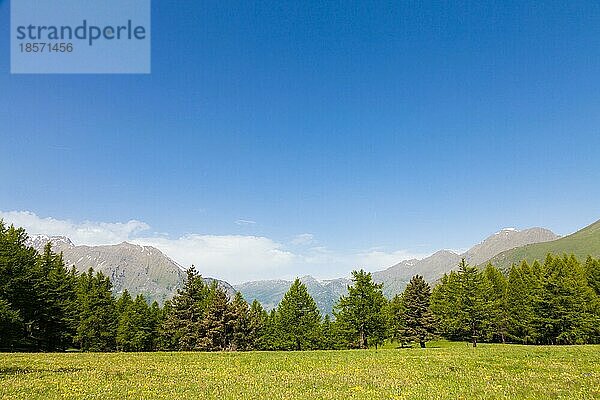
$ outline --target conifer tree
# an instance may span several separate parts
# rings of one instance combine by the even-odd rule
[[[260,303],[255,298],[251,305],[248,314],[248,335],[247,342],[249,350],[264,350],[270,348],[265,345],[266,330],[269,318],[269,316]]]
[[[240,292],[237,292],[229,307],[229,315],[227,324],[227,331],[231,338],[230,341],[230,349],[236,351],[241,351],[252,350],[254,342],[251,332],[250,319],[250,308]]]
[[[476,347],[478,338],[482,335],[482,331],[487,313],[487,306],[484,296],[484,290],[482,278],[476,267],[469,266],[463,257],[459,266],[458,276],[459,288],[459,324],[463,331],[466,338],[470,336],[474,348]]]
[[[459,306],[460,300],[460,291],[459,276],[457,272],[452,271],[448,274],[444,274],[439,285],[435,286],[432,292],[431,301],[431,309],[437,320],[437,332],[448,339],[453,340],[463,340],[464,336],[460,318],[460,310]]]
[[[111,291],[112,285],[108,277],[99,272],[95,273],[91,267],[87,273],[82,274],[79,278],[77,283],[78,323],[77,329],[74,341],[79,344],[80,348],[85,351],[113,351],[116,347],[116,332],[118,319],[115,308],[115,302]]]
[[[574,256],[554,257],[548,256],[544,264],[546,275],[540,313],[544,323],[543,342],[550,344],[581,344],[593,341],[600,321],[595,313],[595,294],[592,289],[587,283],[584,270]]]
[[[597,296],[600,296],[600,260],[595,259],[590,256],[586,259],[585,268],[585,274],[588,284],[594,291]]]
[[[334,315],[336,318],[336,322],[346,337],[350,347],[366,348],[371,344],[378,345],[386,335],[387,331],[387,317],[384,307],[387,302],[382,292],[382,284],[373,283],[371,274],[361,270],[352,272],[352,285],[348,287],[348,295],[342,296],[334,307]]]
[[[229,321],[230,315],[227,295],[222,288],[218,286],[217,282],[213,281],[211,286],[207,305],[201,325],[201,330],[202,336],[198,348],[199,349],[211,351],[221,351],[229,348],[232,334],[228,330]]]
[[[538,274],[533,274],[532,269],[525,260],[519,266],[513,265],[509,272],[508,278],[507,295],[508,323],[508,330],[509,336],[512,340],[516,340],[525,344],[530,343],[535,343],[538,335],[535,324],[538,300],[537,296],[539,292],[537,289],[538,283]],[[539,262],[534,268],[539,269]]]
[[[144,297],[142,294],[137,294],[135,301],[125,299],[121,305],[125,307],[120,315],[116,335],[116,339],[117,349],[123,351],[148,351],[152,350],[153,342],[153,331],[152,320],[150,314],[150,310]],[[123,294],[129,296],[128,292]]]
[[[116,301],[115,305],[115,309],[118,316],[121,316],[126,310],[133,302],[133,300],[128,290],[126,289],[125,288],[121,295]]]
[[[308,293],[305,285],[297,278],[296,279],[277,307],[275,322],[277,333],[277,340],[276,347],[285,350],[302,350],[315,349],[319,348],[321,339],[320,324],[320,313],[313,298]]]
[[[36,290],[36,303],[38,307],[34,315],[34,319],[30,326],[31,338],[36,340],[38,350],[50,351],[55,350],[64,350],[71,344],[74,333],[74,321],[76,310],[75,302],[76,298],[75,290],[76,278],[74,272],[69,273],[65,267],[61,254],[52,253],[50,242],[45,245],[43,254],[38,257],[34,271],[33,285]]]
[[[165,317],[163,329],[165,342],[175,350],[196,350],[202,348],[203,330],[202,326],[205,312],[209,298],[210,290],[193,266],[186,271],[187,276],[183,288],[178,290],[177,294],[172,299]]]
[[[487,305],[487,314],[485,323],[486,339],[490,341],[505,343],[507,338],[509,321],[507,297],[508,283],[501,271],[489,263],[483,271],[484,292],[485,301]]]
[[[12,309],[11,304],[5,300],[0,298],[0,349],[5,351],[8,350],[13,350],[13,346],[20,338],[22,334],[22,322],[19,311]]]
[[[26,246],[27,235],[24,229],[11,226],[7,227],[0,218],[0,298],[10,305],[6,312],[7,321],[10,321],[11,330],[17,327],[13,324],[20,324],[20,332],[11,340],[11,344],[24,349],[37,345],[37,341],[32,341],[31,337],[36,335],[37,321],[40,306],[35,286],[31,283],[37,281],[36,272],[37,252],[32,248]],[[14,320],[15,315],[10,310],[18,312],[19,318]]]
[[[277,310],[273,308],[270,312],[266,313],[266,318],[265,316],[264,322],[260,330],[261,334],[258,339],[258,350],[280,350],[284,348],[280,344],[280,337],[281,333],[278,329],[277,320]]]
[[[162,333],[161,328],[164,321],[164,311],[166,307],[161,308],[156,300],[152,302],[149,308],[149,316],[151,331],[151,349],[155,351],[162,348],[162,344],[161,337]]]
[[[418,342],[423,349],[427,340],[430,340],[434,332],[434,317],[430,309],[430,301],[431,291],[429,286],[422,276],[415,275],[411,280],[401,296],[396,296],[392,303],[392,307],[393,311],[392,315],[394,328],[393,337],[402,343]]]

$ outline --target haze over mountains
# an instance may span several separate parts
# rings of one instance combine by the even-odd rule
[[[384,292],[389,298],[401,292],[414,274],[421,274],[428,282],[434,282],[456,267],[463,256],[471,265],[481,265],[490,260],[500,267],[505,267],[522,259],[543,259],[548,251],[559,254],[572,252],[582,258],[590,254],[600,257],[600,221],[576,233],[562,238],[547,229],[535,228],[520,230],[506,228],[490,236],[478,244],[461,254],[448,250],[441,250],[423,259],[405,260],[384,270],[373,272],[375,282],[384,283]],[[136,245],[125,242],[116,245],[96,246],[76,246],[67,237],[38,235],[30,238],[30,245],[41,251],[47,242],[52,241],[54,252],[62,252],[66,265],[75,265],[79,271],[85,271],[90,267],[107,275],[113,283],[116,295],[126,289],[133,295],[143,293],[148,299],[163,302],[171,297],[183,283],[185,276],[184,268],[154,247]],[[239,290],[248,302],[258,299],[267,310],[277,305],[292,283],[286,280],[263,280],[243,283],[234,287],[223,281],[218,282],[231,295]],[[334,304],[340,296],[347,293],[347,287],[351,282],[348,277],[326,280],[318,280],[311,276],[305,276],[301,279],[323,313],[330,313]],[[212,282],[212,277],[204,280]]]

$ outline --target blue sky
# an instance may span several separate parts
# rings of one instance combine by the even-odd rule
[[[199,270],[234,281],[308,274],[324,277],[343,275],[360,264],[372,270],[403,258],[427,254],[441,248],[465,249],[501,228],[543,226],[565,235],[600,218],[600,156],[600,5],[596,2],[453,2],[446,4],[419,2],[236,2],[152,2],[152,73],[148,75],[11,75],[9,52],[9,0],[0,1],[0,163],[0,212],[32,228],[72,234],[90,243],[136,240],[158,245],[183,264],[197,260]]]

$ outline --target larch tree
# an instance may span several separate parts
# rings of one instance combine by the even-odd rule
[[[279,304],[275,316],[275,321],[277,341],[276,347],[286,350],[306,350],[319,348],[321,339],[320,325],[321,319],[320,313],[314,300],[309,294],[305,286],[297,277]]]
[[[367,348],[371,344],[376,346],[382,342],[387,335],[388,319],[384,307],[387,302],[382,292],[383,285],[372,282],[371,274],[362,270],[352,272],[352,285],[348,286],[348,294],[341,297],[334,307],[334,313],[337,323],[349,342],[350,347]]]

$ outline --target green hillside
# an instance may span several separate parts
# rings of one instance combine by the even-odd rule
[[[543,261],[548,253],[556,255],[569,254],[573,254],[583,261],[589,255],[596,257],[600,257],[600,219],[594,223],[572,234],[556,240],[547,242],[532,244],[505,251],[492,258],[490,262],[500,268],[508,268],[514,263],[519,263],[523,260],[530,262],[536,260]]]

